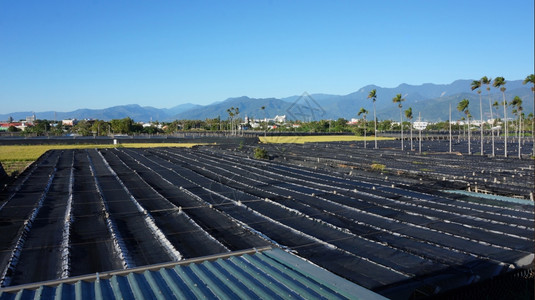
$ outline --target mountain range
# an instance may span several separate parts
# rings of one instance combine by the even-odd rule
[[[475,119],[480,119],[479,97],[476,91],[471,91],[470,86],[472,80],[457,80],[450,84],[430,84],[414,85],[402,84],[394,88],[386,88],[370,85],[361,88],[355,92],[346,95],[310,94],[297,95],[279,99],[275,98],[250,98],[246,96],[231,98],[206,105],[200,105],[188,103],[169,108],[162,109],[148,106],[141,106],[136,104],[117,106],[101,109],[80,109],[69,112],[57,112],[51,111],[35,112],[36,118],[41,119],[58,120],[71,118],[80,119],[95,119],[108,120],[129,117],[137,121],[170,121],[178,119],[198,119],[215,118],[219,116],[224,119],[228,118],[227,108],[236,107],[241,111],[239,117],[251,117],[257,119],[272,118],[276,115],[286,115],[288,119],[312,120],[345,118],[346,119],[357,118],[357,114],[361,107],[369,111],[368,119],[373,119],[373,106],[372,101],[366,97],[372,89],[376,89],[377,96],[376,107],[378,120],[390,119],[399,120],[399,107],[391,101],[399,93],[406,99],[402,104],[404,110],[411,106],[415,120],[420,112],[423,121],[444,121],[449,119],[449,106],[452,106],[452,117],[455,121],[465,115],[456,110],[458,102],[465,98],[470,101],[469,110]],[[533,94],[529,85],[523,85],[521,80],[507,81],[506,88],[506,98],[508,102],[515,96],[519,96],[523,101],[523,109],[526,114],[533,112]],[[0,114],[0,120],[7,120],[10,116],[15,120],[23,119],[35,113],[30,111]],[[483,118],[487,120],[490,116],[489,107],[489,96],[484,85],[482,89]],[[501,103],[503,96],[501,92],[495,88],[491,87],[491,102],[497,101]],[[497,110],[500,117],[503,117],[503,107]],[[513,116],[509,107],[508,116]]]

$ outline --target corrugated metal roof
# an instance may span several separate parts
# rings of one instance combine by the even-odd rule
[[[65,280],[46,282],[0,289],[0,299],[158,299],[192,299],[197,298],[220,299],[257,299],[290,298],[317,299],[321,298],[334,299],[385,299],[384,297],[340,277],[296,256],[279,249],[272,249],[261,252],[255,251],[233,253],[219,258],[215,256],[169,264],[164,267],[160,265],[115,272],[72,278]]]

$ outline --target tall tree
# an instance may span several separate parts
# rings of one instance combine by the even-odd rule
[[[392,100],[393,100],[393,103],[397,103],[400,111],[400,123],[401,135],[400,133],[401,139],[401,150],[404,150],[403,137],[403,127],[402,108],[402,102],[405,101],[401,94],[397,94]]]
[[[471,82],[471,90],[473,91],[477,89],[477,92],[479,96],[480,104],[480,151],[481,155],[484,155],[483,126],[483,114],[482,105],[481,86],[481,81],[475,80]]]
[[[235,114],[235,109],[236,108],[232,107],[228,109],[227,110],[228,115],[229,113],[229,117],[230,129],[229,127],[232,136],[233,132],[233,121]]]
[[[508,129],[507,108],[507,102],[505,97],[505,93],[506,89],[504,85],[506,84],[504,77],[496,77],[494,80],[493,85],[494,87],[499,88],[503,95],[503,102],[502,102],[504,110],[504,156],[506,157],[508,156],[507,152],[508,138]]]
[[[261,106],[261,109],[264,113],[264,137],[266,137],[267,133],[267,122],[265,108],[266,108],[265,106]]]
[[[412,127],[413,129],[412,122],[413,117],[412,108],[410,107],[406,110],[405,111],[405,115],[406,119],[408,119],[410,123],[410,150],[413,151],[413,142]]]
[[[534,110],[535,108],[535,78],[534,74],[531,74],[527,76],[523,82],[523,84],[526,84],[531,83],[532,85],[531,89],[533,93],[534,98],[533,96]],[[535,118],[532,118],[532,131],[533,145],[533,149],[532,156],[535,157]]]
[[[366,141],[366,126],[367,128],[366,120],[366,116],[368,113],[369,112],[365,109],[363,108],[362,107],[358,113],[358,116],[363,115],[364,129],[364,148],[368,147],[367,146]]]
[[[376,109],[376,104],[375,104],[377,96],[376,91],[376,89],[373,89],[369,94],[367,98],[372,99],[373,103],[374,117],[374,132],[375,140],[374,138],[375,144],[374,148],[377,149],[378,149],[377,142],[377,128]]]
[[[521,159],[521,123],[522,109],[523,111],[522,105],[522,101],[520,97],[519,96],[515,96],[513,100],[512,100],[510,104],[514,109],[512,113],[518,116],[517,127],[518,136],[517,134],[518,140],[518,158]]]
[[[119,119],[115,119],[111,120],[111,128],[115,135],[116,134],[128,134],[132,132],[132,127],[134,123],[134,122],[131,118],[127,117],[128,118]]]
[[[468,153],[470,156],[471,152],[471,145],[470,141],[471,137],[470,122],[470,113],[468,108],[469,104],[469,100],[465,98],[460,101],[457,106],[457,110],[460,112],[464,112],[468,121]]]
[[[487,87],[486,89],[488,94],[489,100],[489,106],[491,122],[494,123],[493,109],[491,97],[491,93],[490,92],[492,79],[491,78],[487,78],[487,76],[483,76],[480,81],[483,86],[484,83]],[[495,145],[494,130],[492,129],[493,125],[493,124],[490,125],[491,129],[492,149],[492,157],[496,156],[495,155]]]

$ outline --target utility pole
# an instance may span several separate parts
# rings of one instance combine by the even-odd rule
[[[480,148],[481,156],[485,155],[484,154],[484,140],[483,142],[484,137],[483,130],[484,130],[483,119],[482,102],[481,95],[480,93]],[[479,92],[481,92],[480,89]]]
[[[421,123],[421,114],[419,111],[419,116],[418,120],[420,125],[418,129],[419,129],[419,154],[421,154],[421,145],[422,139],[421,134],[422,130]]]
[[[452,127],[451,122],[452,124],[451,108],[451,104],[450,102],[449,109],[449,151],[451,154],[452,150]]]

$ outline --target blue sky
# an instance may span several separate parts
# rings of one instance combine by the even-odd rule
[[[48,1],[1,1],[0,9],[0,113],[20,111],[68,111],[80,108],[103,108],[116,105],[131,104],[168,108],[184,103],[206,104],[237,96],[264,97],[283,97],[307,93],[349,94],[368,84],[394,88],[400,84],[449,83],[457,79],[503,76],[510,80],[524,79],[534,68],[534,5],[532,0],[492,1],[177,1]]]

